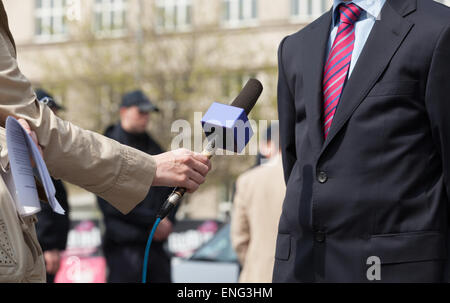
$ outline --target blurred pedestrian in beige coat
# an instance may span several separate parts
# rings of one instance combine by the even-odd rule
[[[12,116],[21,120],[22,124],[34,138],[35,143],[39,144],[50,173],[55,179],[62,179],[82,187],[105,199],[124,214],[129,212],[144,199],[151,186],[179,186],[187,188],[189,193],[195,191],[204,179],[210,168],[210,161],[205,157],[183,149],[154,156],[149,155],[92,132],[84,130],[57,117],[48,106],[39,103],[30,83],[20,72],[16,59],[16,50],[13,38],[9,29],[7,16],[2,1],[0,1],[0,180],[0,282],[45,282],[45,268],[42,250],[37,240],[34,224],[37,220],[35,215],[24,217],[18,215],[11,193],[15,190],[11,182],[11,176],[4,128],[7,117]]]
[[[266,158],[261,165],[245,173],[238,178],[234,200],[231,227],[231,237],[232,243],[242,267],[239,281],[243,283],[271,283],[274,261],[278,225],[286,189],[283,174],[282,161],[278,141],[278,125],[273,124],[267,132],[267,142],[262,145],[262,153]]]

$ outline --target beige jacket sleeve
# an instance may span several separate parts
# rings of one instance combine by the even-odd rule
[[[233,203],[233,210],[231,224],[231,239],[232,245],[238,257],[240,264],[244,265],[247,252],[249,246],[250,238],[250,227],[248,213],[248,204],[249,200],[245,196],[246,191],[245,178],[242,176],[237,179],[236,185],[236,190]]]
[[[26,119],[37,135],[44,154],[44,159],[52,176],[77,185],[102,197],[123,213],[127,213],[144,199],[149,190],[156,172],[156,165],[151,156],[137,150],[127,147],[96,133],[82,129],[55,116],[51,110],[38,102],[30,83],[20,72],[16,59],[15,46],[8,28],[6,15],[2,2],[0,2],[1,31],[0,36],[0,124],[4,127],[7,116]]]

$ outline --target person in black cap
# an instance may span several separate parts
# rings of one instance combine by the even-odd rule
[[[52,95],[43,89],[40,89],[40,88],[35,90],[36,95],[38,100],[42,103],[48,105],[51,110],[56,114],[60,113],[59,112],[64,110],[65,108],[57,103],[54,99]]]
[[[158,210],[173,189],[165,187],[152,187],[144,201],[128,214],[124,215],[98,196],[98,203],[104,217],[105,230],[102,243],[104,253],[109,271],[108,278],[108,283],[136,283],[141,282],[143,261],[147,239]],[[156,141],[146,132],[151,112],[159,112],[159,110],[142,91],[138,90],[126,94],[123,96],[119,114],[121,119],[118,123],[107,128],[104,135],[121,143],[136,148],[153,156],[165,152]],[[171,232],[175,217],[175,211],[170,216],[161,222],[157,230],[150,250],[148,272],[147,277],[148,282],[167,283],[171,282],[170,258],[163,246]]]
[[[61,180],[52,179],[55,187],[57,199],[66,212],[64,216],[54,213],[49,204],[41,202],[42,211],[37,214],[38,222],[36,226],[37,235],[43,251],[46,265],[47,277],[47,283],[53,283],[56,274],[59,269],[61,257],[61,253],[65,250],[70,227],[69,210],[70,212],[66,190]],[[48,105],[53,112],[57,115],[59,111],[65,109],[54,100],[53,96],[43,89],[37,89],[35,92],[39,101]]]

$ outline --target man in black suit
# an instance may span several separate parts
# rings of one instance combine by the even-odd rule
[[[156,219],[157,212],[165,200],[174,189],[167,187],[152,187],[142,202],[126,216],[121,213],[102,198],[98,197],[98,205],[103,214],[105,227],[102,246],[109,272],[108,277],[108,283],[136,283],[141,282],[145,248],[150,231]],[[119,123],[109,126],[105,132],[105,136],[149,154],[156,155],[165,152],[160,146],[146,131],[149,121],[151,112],[159,112],[159,110],[142,91],[138,90],[127,93],[123,96],[120,111],[120,119]],[[175,212],[172,212],[168,217],[162,221],[156,230],[149,254],[147,281],[153,283],[171,283],[171,270],[170,257],[164,247],[175,222]]]
[[[440,282],[446,279],[448,221],[450,185],[450,61],[450,8],[430,0],[397,0],[335,1],[333,9],[299,32],[285,38],[279,47],[279,78],[278,97],[281,143],[287,192],[279,225],[273,280],[277,282]],[[374,5],[380,6],[378,16],[374,16]]]

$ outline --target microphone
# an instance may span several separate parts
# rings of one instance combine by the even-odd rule
[[[248,128],[249,132],[245,129],[245,136],[238,136],[238,130],[242,130],[243,126],[248,120],[248,116],[255,105],[263,90],[261,82],[255,79],[250,79],[240,93],[230,105],[214,103],[202,119],[202,123],[208,139],[208,143],[202,153],[210,159],[213,157],[217,148],[221,148],[231,150],[235,152],[243,150],[253,134],[250,127]],[[157,217],[162,220],[177,206],[186,192],[186,189],[177,187],[167,199],[158,212]],[[232,146],[228,145],[226,139],[232,137],[234,140]],[[223,135],[223,140],[219,140],[218,133]],[[212,132],[207,130],[207,128],[215,130]],[[219,132],[215,131],[219,128]]]
[[[255,105],[261,94],[263,90],[263,86],[262,86],[261,82],[256,79],[250,79],[246,84],[238,96],[234,100],[231,105],[232,106],[244,109],[245,112],[248,116],[251,111]]]

